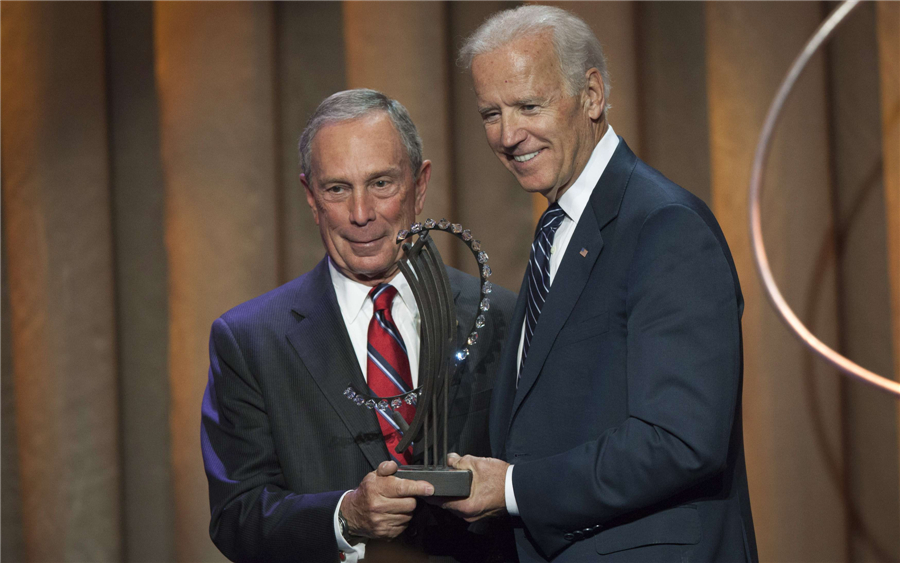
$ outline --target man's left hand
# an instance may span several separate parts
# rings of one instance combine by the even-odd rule
[[[483,518],[500,514],[506,510],[505,491],[505,482],[508,463],[494,458],[484,458],[468,455],[461,457],[454,453],[449,453],[447,461],[449,466],[458,469],[470,469],[473,473],[471,492],[468,498],[445,502],[440,505],[468,522],[473,522]]]

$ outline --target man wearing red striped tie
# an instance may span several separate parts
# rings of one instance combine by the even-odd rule
[[[229,311],[214,322],[210,344],[210,375],[202,410],[202,448],[210,489],[212,539],[224,554],[235,561],[426,561],[433,554],[466,561],[487,557],[496,538],[467,533],[465,522],[439,509],[417,504],[417,498],[432,495],[433,487],[426,482],[402,480],[394,476],[398,466],[419,461],[415,446],[397,453],[403,419],[411,423],[417,406],[395,398],[416,388],[419,362],[419,315],[412,290],[398,268],[397,232],[413,223],[424,204],[432,164],[422,158],[422,143],[406,109],[397,102],[373,90],[351,90],[328,97],[314,113],[300,139],[301,181],[328,254],[313,271]],[[478,345],[471,348],[450,391],[449,439],[452,450],[488,456],[487,415],[500,344],[506,338],[515,295],[495,285]],[[481,289],[479,280],[448,267],[461,332],[473,325]],[[347,387],[369,391],[373,399],[346,398]]]

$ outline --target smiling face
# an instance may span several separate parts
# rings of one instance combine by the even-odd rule
[[[386,113],[378,111],[360,118],[326,125],[316,133],[311,146],[311,178],[301,177],[307,198],[327,251],[337,268],[352,279],[373,286],[390,279],[397,273],[400,248],[395,242],[397,233],[414,222],[415,216],[422,211],[430,172],[430,161],[425,161],[416,176],[410,168],[410,160],[397,131]]]
[[[602,81],[596,68],[586,72],[587,87],[575,95],[569,95],[561,73],[549,32],[522,37],[493,51],[476,56],[473,60],[471,69],[478,107],[490,147],[527,192],[541,193],[552,203],[575,181],[587,163],[594,148],[606,130]]]

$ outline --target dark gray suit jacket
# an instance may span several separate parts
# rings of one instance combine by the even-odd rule
[[[333,527],[333,515],[342,492],[357,487],[363,477],[389,458],[375,412],[355,405],[342,395],[349,383],[365,390],[365,382],[340,313],[326,258],[312,271],[276,289],[232,309],[214,322],[210,340],[210,372],[202,409],[201,441],[210,494],[212,540],[226,556],[235,561],[330,561],[339,558]],[[454,452],[488,455],[487,420],[493,377],[516,296],[495,285],[485,331],[461,370],[450,392],[449,441]],[[471,328],[479,297],[479,280],[448,267],[461,333]]]
[[[516,388],[518,334],[524,318],[524,284],[511,325],[514,329],[498,372],[491,413],[491,442],[494,455],[514,463],[513,485],[522,522],[516,537],[520,561],[755,561],[757,557],[744,460],[741,418],[742,357],[741,338],[742,295],[729,249],[712,213],[701,201],[638,160],[622,139],[594,190],[569,243],[540,316],[520,381]]]

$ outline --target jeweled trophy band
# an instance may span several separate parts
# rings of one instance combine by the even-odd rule
[[[446,466],[448,449],[447,422],[449,388],[461,364],[467,360],[471,348],[479,342],[479,332],[486,324],[485,312],[490,309],[491,269],[487,262],[488,256],[470,230],[444,219],[438,222],[428,218],[424,223],[416,223],[398,233],[396,242],[403,245],[403,255],[398,265],[413,291],[421,321],[420,356],[418,386],[407,393],[383,398],[349,384],[344,395],[360,406],[378,410],[395,421],[403,437],[395,448],[399,454],[415,443],[423,453],[423,466],[402,466],[396,475],[401,478],[430,481],[434,486],[436,496],[468,496],[471,483],[471,472],[455,470]],[[433,230],[449,232],[465,242],[480,266],[480,298],[475,318],[461,344],[457,337],[458,321],[448,278],[442,259],[429,233]],[[407,423],[397,411],[404,403],[417,406],[413,421]],[[414,236],[415,242],[407,242]]]

